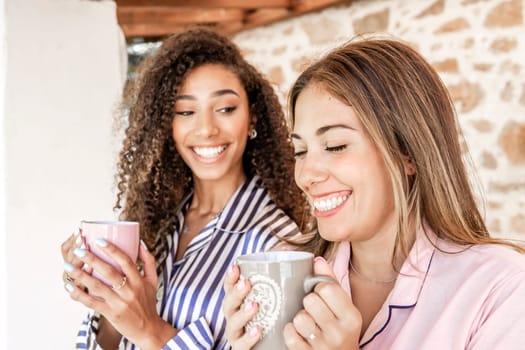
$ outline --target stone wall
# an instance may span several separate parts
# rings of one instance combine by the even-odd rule
[[[368,33],[386,33],[410,42],[433,64],[448,87],[456,104],[460,124],[474,164],[472,178],[483,202],[488,225],[494,235],[525,240],[525,45],[524,0],[363,0],[353,2],[326,10],[239,34],[234,38],[249,59],[269,77],[279,91],[284,105],[287,92],[295,78],[308,61],[356,35]]]

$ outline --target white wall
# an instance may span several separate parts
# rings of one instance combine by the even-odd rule
[[[112,137],[112,113],[120,93],[125,71],[125,48],[116,17],[114,1],[56,0],[0,0],[6,7],[7,64],[4,107],[2,147],[5,151],[5,159],[0,152],[0,176],[5,177],[5,194],[0,193],[0,228],[5,216],[6,242],[0,236],[0,250],[6,243],[7,257],[7,349],[11,350],[32,348],[56,350],[73,348],[76,331],[85,311],[82,306],[70,300],[62,285],[63,262],[60,252],[60,245],[77,226],[81,219],[114,219],[113,167],[116,145]],[[0,339],[6,338],[0,332]]]
[[[5,84],[6,52],[5,19],[5,4],[4,0],[0,0],[0,136],[0,224],[0,349],[6,349],[7,345],[7,340],[6,323],[7,319],[6,310],[7,303],[6,302],[6,281],[6,247],[5,214],[5,170],[4,133],[4,102]]]

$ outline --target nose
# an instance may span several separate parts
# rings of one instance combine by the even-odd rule
[[[325,181],[328,177],[328,173],[326,170],[323,160],[318,157],[316,157],[314,153],[307,153],[303,158],[297,159],[295,165],[295,177],[297,185],[304,190],[308,190],[317,184]]]
[[[219,130],[217,122],[214,117],[212,113],[202,112],[196,119],[195,134],[202,137],[209,137],[217,135]]]

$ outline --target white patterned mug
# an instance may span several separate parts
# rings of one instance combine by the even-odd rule
[[[258,304],[258,312],[246,326],[246,330],[257,325],[262,331],[262,337],[253,349],[259,350],[268,349],[276,350],[286,348],[283,335],[284,326],[292,321],[297,312],[302,309],[303,298],[314,289],[315,285],[321,282],[328,282],[337,283],[333,278],[326,276],[313,276],[313,254],[307,252],[293,251],[271,251],[238,256],[236,262],[240,269],[241,277],[250,281],[252,288],[244,302],[253,301]]]

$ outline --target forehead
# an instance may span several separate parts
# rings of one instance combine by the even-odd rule
[[[311,133],[327,125],[344,124],[352,127],[361,129],[361,122],[353,107],[331,94],[323,85],[314,83],[307,86],[298,96],[294,109],[294,121],[293,126],[294,132],[301,133]]]
[[[230,68],[226,66],[217,64],[205,64],[191,70],[185,78],[179,89],[179,94],[183,94],[195,90],[214,91],[224,89],[232,89],[239,93],[244,92],[244,87],[237,74]]]

